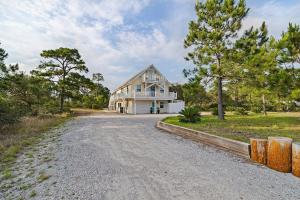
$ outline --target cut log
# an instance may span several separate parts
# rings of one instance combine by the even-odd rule
[[[293,143],[292,148],[292,172],[295,176],[300,177],[300,143]]]
[[[286,173],[291,172],[292,168],[292,140],[291,138],[281,137],[269,137],[268,140],[268,154],[267,163],[268,167],[281,172],[285,172]]]
[[[251,159],[259,163],[266,165],[267,163],[267,156],[268,144],[268,140],[266,139],[258,139],[252,138],[250,139],[251,149]]]

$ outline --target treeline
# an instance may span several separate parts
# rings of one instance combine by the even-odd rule
[[[104,79],[101,73],[95,73],[91,79],[83,75],[88,72],[88,68],[79,53],[77,49],[61,48],[53,50],[44,50],[41,54],[41,64],[28,74],[19,70],[18,64],[14,65],[6,65],[5,60],[8,56],[7,52],[0,47],[0,125],[16,122],[20,117],[28,115],[34,116],[48,114],[55,114],[70,111],[70,108],[74,107],[95,108],[99,109],[107,107],[109,99],[109,89],[100,84]]]
[[[252,27],[241,34],[242,21],[248,15],[249,11],[244,0],[235,1],[233,0],[208,0],[204,2],[197,1],[195,8],[196,12],[197,18],[189,23],[189,31],[184,42],[184,47],[191,51],[185,58],[194,66],[184,70],[184,75],[188,78],[189,82],[181,87],[179,86],[173,86],[181,91],[183,99],[190,105],[195,105],[202,108],[202,110],[216,110],[220,119],[224,119],[224,110],[233,110],[245,114],[249,111],[268,113],[266,111],[300,111],[300,29],[299,25],[290,23],[286,31],[282,33],[281,38],[277,39],[269,34],[265,21],[259,28]]]

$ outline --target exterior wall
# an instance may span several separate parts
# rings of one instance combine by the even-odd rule
[[[128,103],[127,113],[132,114],[134,114],[134,108],[133,101],[131,100],[129,100]]]
[[[179,113],[185,106],[185,102],[183,101],[177,101],[179,102],[169,103],[168,104],[168,111],[166,112],[171,113]]]
[[[159,106],[160,112],[161,113],[168,113],[168,101],[162,101],[158,101],[157,106],[158,108]],[[161,102],[163,102],[163,108],[160,108],[160,106]]]
[[[156,109],[153,111],[156,113],[158,107],[161,113],[168,113],[170,112],[175,113],[181,110],[183,108],[179,105],[175,105],[171,104],[171,109],[168,102],[176,99],[176,94],[170,94],[169,91],[170,84],[158,71],[155,67],[149,67],[148,69],[131,79],[112,93],[110,98],[109,109],[115,110],[119,113],[121,111],[120,107],[123,107],[123,113],[127,113],[132,114],[136,113],[139,114],[146,113],[150,113],[150,109],[152,105],[153,100],[156,99]],[[151,84],[155,86],[155,98],[150,92],[150,88]],[[141,85],[141,93],[136,93],[136,85]],[[164,104],[163,108],[160,108],[160,101]],[[159,93],[162,88],[164,89],[164,93]],[[119,102],[122,105],[118,105]]]
[[[116,108],[115,108],[117,112],[121,112],[121,107],[124,107],[125,105],[123,101],[116,101]]]

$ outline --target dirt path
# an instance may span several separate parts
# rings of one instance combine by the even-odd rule
[[[163,199],[161,200],[176,199],[196,200],[203,199],[226,199],[230,200],[239,199],[300,199],[300,179],[288,174],[279,173],[262,166],[254,164],[232,154],[209,146],[195,143],[166,133],[158,130],[154,127],[155,121],[164,116],[150,115],[139,115],[135,116],[121,115],[101,115],[81,117],[67,123],[64,128],[60,130],[62,134],[55,140],[51,141],[53,148],[46,152],[53,154],[53,158],[40,169],[36,169],[36,174],[33,178],[37,179],[39,172],[44,169],[43,173],[49,177],[37,184],[32,184],[31,188],[24,190],[11,190],[16,196],[23,193],[27,199],[33,190],[37,194],[32,198],[41,199],[97,199],[118,200]]]

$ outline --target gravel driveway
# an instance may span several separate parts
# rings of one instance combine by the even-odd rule
[[[289,174],[279,173],[263,166],[257,165],[233,154],[210,146],[183,139],[159,130],[154,127],[156,121],[166,115],[100,115],[94,116],[80,117],[67,123],[60,137],[55,153],[56,159],[51,170],[53,174],[50,178],[35,187],[37,194],[36,199],[81,199],[135,200],[147,199],[162,200],[175,199],[194,200],[226,199],[230,200],[241,199],[300,199],[300,179]]]

